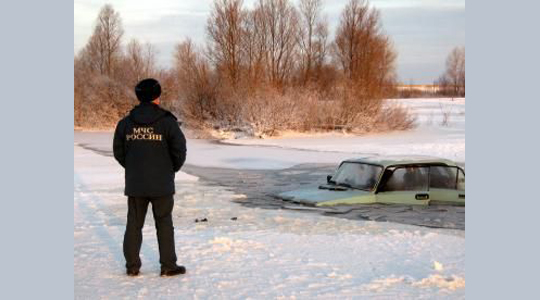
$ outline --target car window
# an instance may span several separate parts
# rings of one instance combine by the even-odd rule
[[[465,176],[464,172],[460,169],[458,173],[457,189],[461,191],[465,191]]]
[[[352,163],[346,162],[341,165],[336,172],[332,179],[336,184],[344,184],[349,185],[356,188],[367,190],[371,190],[375,185],[382,171],[382,167],[368,164],[358,163]]]
[[[381,191],[428,191],[428,181],[429,167],[401,167],[397,168],[393,171]]]
[[[456,180],[457,174],[457,167],[435,166],[430,166],[430,188],[449,189],[456,190],[457,178]]]

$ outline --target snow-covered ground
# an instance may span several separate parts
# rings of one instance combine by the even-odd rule
[[[136,278],[125,277],[122,244],[128,202],[123,195],[123,170],[110,156],[112,132],[75,132],[74,156],[74,252],[75,294],[77,299],[111,298],[170,299],[320,299],[353,298],[402,299],[465,298],[465,232],[461,230],[436,229],[392,223],[344,219],[286,210],[269,210],[245,207],[231,201],[245,196],[219,186],[211,185],[185,173],[177,175],[175,203],[173,214],[178,258],[188,269],[187,275],[170,278],[159,278],[158,250],[151,212],[147,215],[142,252],[142,275]],[[306,138],[234,141],[253,145],[242,146],[225,145],[203,140],[188,140],[188,164],[241,169],[282,169],[301,163],[325,162],[335,163],[354,154],[372,152],[378,154],[425,154],[453,158],[464,163],[464,100],[447,101],[455,110],[448,126],[441,126],[437,118],[438,102],[423,100],[399,100],[419,114],[419,127],[411,132],[365,137]],[[208,222],[195,224],[194,219],[207,217]],[[400,142],[392,142],[392,135],[403,138]],[[276,147],[260,147],[260,143]],[[436,147],[446,140],[446,146]]]

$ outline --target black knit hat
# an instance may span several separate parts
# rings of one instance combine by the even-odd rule
[[[135,90],[136,95],[139,101],[144,102],[150,102],[158,98],[161,94],[161,87],[158,81],[152,78],[148,78],[141,81],[136,85]]]

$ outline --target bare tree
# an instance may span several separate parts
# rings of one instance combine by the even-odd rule
[[[256,9],[247,12],[247,15],[243,23],[242,38],[242,51],[245,62],[246,74],[248,85],[249,87],[256,88],[259,84],[265,80],[264,66],[266,57],[266,24],[263,17],[263,13],[260,9]]]
[[[448,89],[452,95],[457,96],[465,96],[465,47],[455,47],[450,53],[447,58],[446,63],[446,69],[444,73],[439,80],[440,84],[442,84],[444,88]]]
[[[149,43],[142,45],[136,39],[132,39],[126,48],[126,54],[124,58],[125,63],[123,67],[123,72],[127,73],[127,84],[130,86],[147,77],[154,77],[157,75],[156,60],[156,51],[153,45]]]
[[[302,75],[301,81],[305,84],[312,78],[314,69],[320,69],[325,60],[327,47],[328,25],[325,20],[321,20],[322,0],[301,0],[299,6],[299,19],[298,40],[301,56],[300,63],[301,77]]]
[[[312,45],[313,51],[313,57],[315,69],[320,73],[319,69],[323,66],[326,61],[326,59],[328,52],[328,38],[329,32],[328,25],[328,21],[325,19],[317,23],[317,25],[315,28],[315,36],[316,38]]]
[[[297,54],[297,45],[296,38],[298,30],[298,13],[292,4],[287,0],[259,0],[257,9],[261,15],[265,31],[261,36],[265,38],[266,60],[266,68],[270,82],[275,86],[282,86],[290,77],[295,65],[295,57]]]
[[[182,106],[180,110],[185,117],[195,122],[199,123],[204,122],[207,118],[216,118],[216,99],[215,95],[216,85],[212,80],[210,67],[206,59],[200,53],[190,39],[189,38],[177,45],[175,55],[175,68],[177,79],[177,85]]]
[[[107,4],[100,10],[94,31],[88,43],[83,51],[87,61],[93,70],[102,75],[111,76],[115,66],[118,61],[121,54],[121,39],[123,35],[123,30],[120,15],[115,11],[111,5]]]
[[[104,5],[100,11],[92,34],[87,44],[76,57],[74,77],[77,107],[75,112],[80,125],[101,126],[108,124],[114,124],[136,100],[132,89],[125,86],[124,76],[123,57],[121,41],[123,32],[120,15],[115,11],[111,5]]]
[[[242,8],[243,3],[242,0],[215,0],[212,12],[207,24],[207,31],[209,38],[209,53],[212,60],[216,65],[218,70],[228,79],[233,86],[236,86],[240,78],[241,62],[241,54],[242,30],[243,32],[242,24],[247,15]]]
[[[339,25],[337,30],[333,48],[334,57],[340,66],[345,75],[360,93],[360,96],[366,98],[376,97],[380,98],[387,87],[393,84],[395,77],[395,60],[396,56],[389,38],[382,32],[379,11],[369,7],[369,2],[362,0],[350,0],[342,13]]]

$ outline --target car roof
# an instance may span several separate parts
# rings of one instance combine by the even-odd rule
[[[403,156],[394,156],[373,156],[357,158],[352,158],[343,161],[346,162],[364,163],[380,165],[384,167],[399,165],[422,164],[440,164],[450,166],[458,166],[456,163],[450,160],[446,159],[428,156],[415,155]]]

